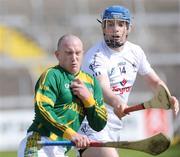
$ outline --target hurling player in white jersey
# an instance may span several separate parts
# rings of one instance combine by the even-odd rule
[[[88,125],[86,121],[81,125],[80,132],[87,135],[92,139],[102,141],[116,141],[120,140],[120,135],[119,131],[122,127],[122,122],[121,118],[125,115],[123,111],[127,106],[128,97],[130,93],[136,78],[136,75],[139,74],[144,77],[145,80],[154,91],[160,85],[158,84],[163,84],[167,88],[165,84],[159,77],[152,68],[147,60],[146,56],[144,52],[141,47],[126,40],[130,32],[131,24],[131,16],[130,11],[126,8],[122,6],[117,5],[115,6],[111,6],[105,9],[102,15],[102,21],[100,21],[104,38],[105,39],[96,44],[85,54],[84,63],[82,69],[87,72],[95,76],[99,81],[102,87],[103,91],[104,99],[107,105],[108,113],[108,122],[106,126],[102,131],[98,132],[93,131]],[[82,157],[90,157],[94,156],[103,157],[117,157],[119,156],[115,148],[87,148],[79,151]],[[178,114],[179,106],[178,100],[173,95],[170,99],[171,101],[172,107],[174,114]]]

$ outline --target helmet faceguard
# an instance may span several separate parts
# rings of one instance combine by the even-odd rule
[[[129,10],[121,6],[120,6],[114,5],[116,6],[113,6],[106,8],[102,15],[102,27],[105,41],[108,46],[112,48],[117,48],[123,46],[127,39],[129,31],[129,27],[131,23],[131,16]],[[121,29],[117,34],[116,28],[117,27],[119,27]],[[107,31],[110,29],[111,29],[111,31]]]
[[[122,46],[123,46],[127,39],[128,35],[128,26],[127,22],[118,20],[104,20],[102,24],[103,33],[104,37],[104,39],[107,45],[112,48],[118,48]],[[117,29],[118,26],[118,31]]]

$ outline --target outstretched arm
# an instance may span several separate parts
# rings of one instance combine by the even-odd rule
[[[149,73],[145,75],[144,74],[144,78],[145,80],[152,89],[154,92],[160,84],[164,86],[167,90],[168,92],[169,90],[167,86],[159,77],[156,73],[157,72],[153,71]],[[174,96],[172,96],[170,97],[171,107],[173,111],[174,115],[177,115],[179,110],[179,103],[176,97]]]

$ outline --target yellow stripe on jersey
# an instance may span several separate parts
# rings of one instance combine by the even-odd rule
[[[63,138],[65,138],[71,140],[72,138],[76,133],[73,129],[67,127],[67,126],[57,123],[54,119],[50,114],[48,111],[46,111],[41,102],[38,102],[38,106],[42,114],[47,121],[48,121],[54,126],[63,132]],[[57,138],[56,136],[52,134],[50,137],[50,138],[54,139],[52,138],[56,139]]]
[[[75,120],[73,120],[69,121],[66,125],[68,126],[72,124],[72,122],[73,124]],[[75,119],[76,119],[76,118],[75,117]]]
[[[37,104],[39,108],[41,113],[45,119],[49,122],[55,127],[63,132],[66,132],[64,131],[68,128],[67,127],[63,125],[58,123],[51,115],[43,106],[44,105],[40,102],[37,102]]]
[[[76,78],[78,78],[82,80],[83,82],[88,83],[92,85],[94,85],[94,81],[93,81],[92,77],[91,77],[83,72],[81,70],[80,72],[77,76]]]
[[[63,136],[63,138],[70,140],[72,140],[73,136],[75,136],[75,134],[77,134],[73,129],[69,128],[67,128],[64,133]]]
[[[102,120],[103,119],[104,121],[108,121],[107,120],[103,115],[99,114],[98,113],[99,118],[100,116]]]
[[[40,85],[43,85],[45,83],[46,77],[50,69],[49,69],[43,73],[40,80]]]
[[[96,110],[100,112],[102,113],[100,114],[107,115],[107,111],[105,107],[106,106],[98,107],[100,106],[96,106]]]
[[[104,120],[107,121],[107,113],[105,108],[104,107],[103,112],[99,107],[95,107],[97,108],[95,109],[99,117],[100,117]]]
[[[85,108],[91,107],[95,105],[96,102],[95,101],[92,95],[87,99],[86,100],[82,100],[83,103]]]
[[[38,92],[37,94],[36,92],[36,96],[35,99],[37,102],[41,102],[49,104],[53,107],[54,107],[54,103],[51,99],[44,95]]]
[[[51,133],[49,138],[52,140],[57,140],[58,136],[56,134],[52,133]]]

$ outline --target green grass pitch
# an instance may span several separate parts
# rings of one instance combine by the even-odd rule
[[[124,149],[120,149],[119,151],[120,157],[153,157],[155,156],[151,155],[144,153],[136,151]],[[156,156],[157,157],[180,157],[180,144],[174,146],[172,146],[166,151],[161,154]],[[0,157],[17,157],[17,153],[15,152],[0,152]],[[71,152],[68,152],[69,157],[76,157],[73,151],[69,151]]]

